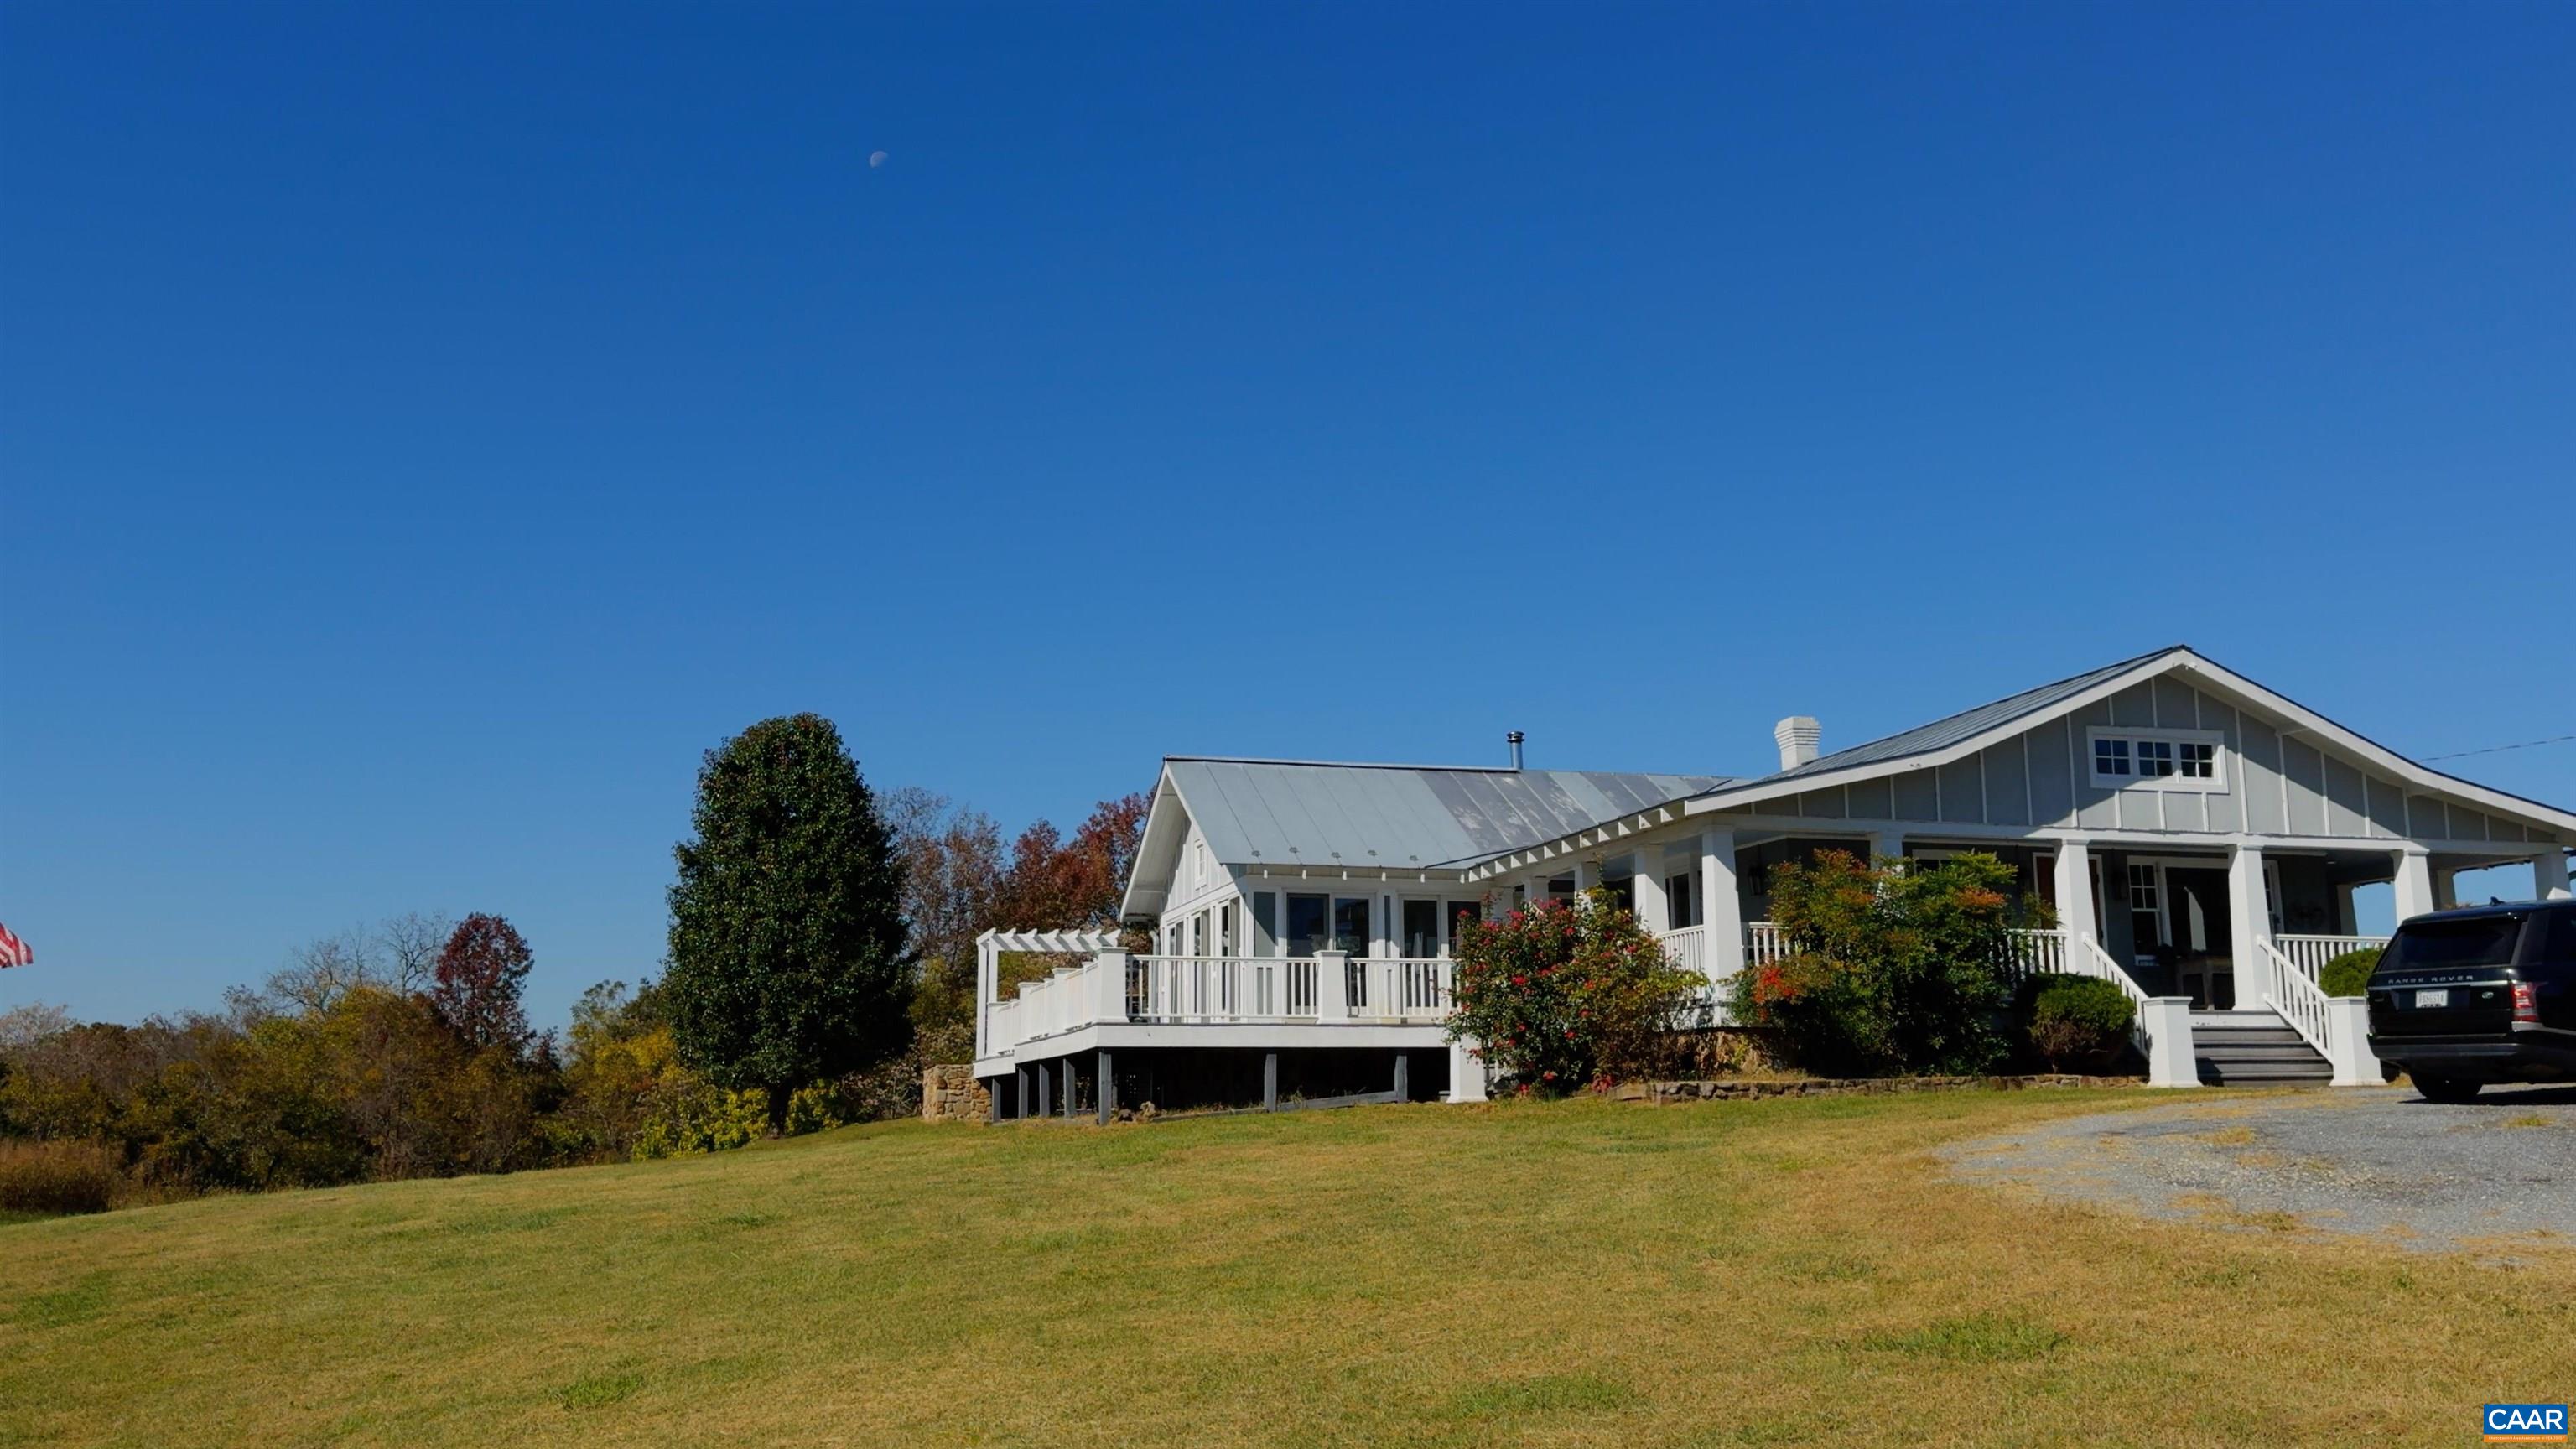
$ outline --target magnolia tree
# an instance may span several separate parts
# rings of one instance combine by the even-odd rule
[[[1467,1040],[1497,1084],[1507,1090],[1548,1095],[1651,1075],[1666,1065],[1675,1052],[1672,1024],[1705,981],[1674,966],[1658,941],[1604,892],[1595,891],[1579,906],[1551,900],[1486,921],[1462,921],[1453,945],[1455,1010],[1448,1027],[1451,1040]]]

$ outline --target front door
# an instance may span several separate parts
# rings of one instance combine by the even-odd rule
[[[2234,967],[2227,872],[2224,868],[2166,868],[2166,943],[2176,957],[2177,989],[2193,998],[2196,1005],[2223,1010],[2235,1006]]]

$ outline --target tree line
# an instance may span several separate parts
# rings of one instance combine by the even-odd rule
[[[55,1007],[26,1007],[0,1016],[0,1211],[54,1211],[201,1193],[522,1169],[727,1148],[755,1137],[917,1112],[922,1066],[971,1054],[977,935],[986,928],[1059,929],[1113,925],[1146,811],[1142,794],[1103,802],[1069,837],[1041,819],[1006,845],[992,817],[916,787],[875,794],[829,721],[802,715],[758,723],[704,757],[690,838],[676,845],[668,953],[658,978],[598,983],[578,1000],[567,1033],[531,1030],[521,996],[536,953],[502,916],[408,914],[308,943],[262,985],[228,990],[222,1010],[153,1017],[135,1025],[75,1021]]]

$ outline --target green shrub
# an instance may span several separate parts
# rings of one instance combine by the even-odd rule
[[[1787,958],[1739,972],[1730,987],[1730,1012],[1739,1024],[1769,1029],[1782,1055],[1804,1069],[1841,1077],[1903,1073],[1975,1074],[1990,1070],[2009,1053],[1999,1022],[2009,998],[2003,966],[2011,946],[2013,869],[1988,854],[1971,853],[1938,862],[1860,859],[1843,851],[1824,851],[1807,864],[1783,864],[1771,873],[1773,915],[1791,948]]]
[[[123,1182],[117,1152],[98,1142],[0,1140],[0,1212],[50,1215],[103,1212],[112,1207]]]
[[[1454,947],[1454,1012],[1448,1028],[1451,1040],[1470,1040],[1498,1086],[1551,1096],[1605,1081],[1631,1080],[1653,1075],[1678,1048],[1669,1027],[1704,979],[1675,967],[1659,942],[1598,890],[1580,907],[1553,900],[1506,913],[1499,921],[1463,921]]]
[[[2337,955],[2326,962],[2320,970],[2319,985],[2328,997],[2356,997],[2364,995],[2367,982],[2381,955],[2381,948],[2367,947]]]
[[[2124,1047],[2136,1017],[2132,1001],[2108,980],[2071,975],[2032,978],[2041,984],[2031,994],[2027,1028],[2033,1046],[2058,1070],[2103,1066]]]

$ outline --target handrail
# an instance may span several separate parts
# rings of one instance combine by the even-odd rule
[[[2263,997],[2263,1003],[2287,1022],[2312,1047],[2331,1062],[2340,1060],[2334,1039],[2336,1018],[2328,1006],[2330,999],[2312,977],[2268,940],[2258,938],[2256,943],[2267,965],[2268,988]]]
[[[2078,937],[2084,949],[2070,954],[2065,967],[2070,974],[2086,975],[2109,981],[2129,997],[2133,1004],[2142,1007],[2151,999],[2150,994],[2091,936]]]

